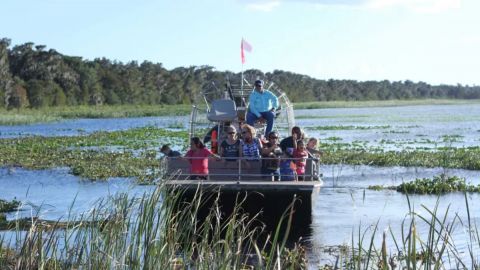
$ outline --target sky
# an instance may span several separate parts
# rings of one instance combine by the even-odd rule
[[[44,45],[66,55],[79,56],[90,60],[101,57],[126,62],[134,60],[140,63],[145,60],[161,64],[168,69],[206,65],[212,66],[218,70],[238,72],[248,69],[257,69],[267,72],[280,70],[303,74],[319,79],[378,80],[426,82],[432,84],[447,84],[480,85],[480,0],[156,0],[3,0],[0,9],[0,37],[11,38],[12,46],[29,42]],[[246,62],[243,66],[240,59],[240,42],[243,37],[252,47],[252,52],[246,52]]]

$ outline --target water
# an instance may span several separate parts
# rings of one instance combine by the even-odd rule
[[[163,117],[148,117],[126,118],[89,119],[84,119],[66,120],[58,122],[46,123],[41,123],[29,125],[5,126],[0,126],[0,138],[11,138],[29,136],[75,136],[93,133],[99,131],[119,131],[148,126],[167,128],[171,126],[178,126],[188,122],[188,116],[165,116]]]
[[[111,196],[120,192],[126,192],[133,196],[142,194],[152,188],[146,186],[136,185],[134,179],[118,178],[113,178],[108,181],[92,181],[79,178],[68,173],[70,169],[64,168],[45,170],[28,170],[20,168],[0,168],[0,198],[7,200],[11,200],[15,199],[22,202],[22,206],[20,211],[8,214],[6,218],[10,219],[34,216],[49,220],[65,220],[70,215],[80,214],[89,211],[99,200],[106,199]]]
[[[328,257],[322,250],[327,247],[351,242],[353,232],[358,233],[359,226],[366,231],[378,222],[378,230],[375,243],[378,247],[381,242],[381,233],[390,227],[396,236],[400,235],[402,222],[406,217],[409,210],[406,195],[391,190],[379,191],[367,190],[368,185],[397,185],[403,182],[425,177],[432,177],[441,173],[463,177],[473,184],[480,184],[480,171],[456,170],[445,170],[441,168],[419,168],[328,165],[322,167],[324,178],[324,186],[315,201],[313,212],[312,235],[306,236],[313,246],[308,256],[312,264],[328,261]],[[330,137],[337,137],[344,143],[363,142],[367,146],[379,146],[385,149],[400,149],[420,147],[434,147],[450,145],[459,147],[480,145],[480,105],[447,105],[445,106],[412,106],[398,107],[301,110],[296,111],[297,125],[305,127],[308,136],[314,136],[324,140]],[[128,192],[132,194],[140,194],[155,187],[149,186],[137,186],[132,179],[111,179],[107,181],[93,182],[70,175],[64,168],[50,170],[34,171],[17,168],[0,168],[0,198],[10,200],[14,198],[23,202],[22,210],[17,214],[21,216],[28,216],[36,212],[42,218],[55,220],[67,217],[69,212],[78,213],[90,210],[95,202],[118,192]],[[165,128],[188,122],[186,117],[156,117],[113,119],[86,119],[72,120],[54,123],[19,126],[0,126],[0,138],[35,135],[48,136],[74,136],[97,131],[113,131],[145,126],[153,126]],[[456,212],[463,221],[467,220],[466,208],[464,195],[459,192],[440,196],[439,214],[443,214],[450,206],[450,222]],[[433,210],[438,196],[422,195],[410,195],[410,201],[416,211],[426,215],[423,205]],[[480,199],[478,194],[469,194],[468,198],[472,222],[480,223]],[[458,225],[453,235],[456,247],[465,251],[468,240],[463,227]],[[347,130],[343,129],[331,130],[315,130],[320,126],[361,126],[370,128]],[[456,139],[451,142],[444,142],[445,135]],[[388,239],[389,249],[393,249],[392,239]],[[9,219],[16,218],[17,213],[7,215]],[[426,228],[420,226],[419,230],[421,234],[426,232]]]
[[[340,137],[342,142],[346,143],[359,142],[366,142],[367,146],[380,146],[385,149],[398,149],[406,146],[413,147],[426,147],[433,148],[439,146],[453,146],[457,147],[470,146],[478,146],[480,142],[479,138],[480,132],[480,106],[472,104],[464,105],[448,105],[440,106],[436,105],[391,107],[322,109],[316,110],[299,110],[294,113],[298,117],[302,117],[295,122],[302,127],[306,127],[307,135],[318,137],[322,139],[332,137]],[[368,129],[340,130],[315,130],[311,128],[320,126],[346,126],[365,127]],[[445,141],[445,135],[455,136],[455,142]],[[322,118],[303,118],[310,116],[319,116]]]

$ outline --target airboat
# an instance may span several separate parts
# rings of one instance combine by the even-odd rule
[[[240,196],[243,202],[242,207],[246,210],[253,213],[262,212],[267,219],[276,220],[285,213],[285,209],[295,209],[295,219],[302,224],[311,222],[311,212],[315,198],[319,192],[322,185],[320,168],[318,158],[307,158],[304,181],[284,181],[281,174],[278,179],[261,174],[261,162],[249,162],[248,166],[244,165],[242,158],[238,158],[235,162],[211,159],[209,161],[209,174],[206,180],[189,180],[190,164],[186,158],[169,157],[166,162],[166,170],[168,178],[167,186],[182,189],[185,197],[193,197],[199,190],[219,193],[223,211],[227,212],[234,207]],[[189,123],[189,136],[204,138],[207,147],[213,146],[211,133],[216,133],[218,144],[227,137],[226,128],[233,125],[238,131],[240,126],[246,122],[246,113],[248,109],[248,99],[254,85],[242,75],[241,81],[235,83],[227,77],[223,92],[213,82],[210,89],[203,92],[203,100],[206,106],[205,110],[196,105],[192,106]],[[280,104],[275,114],[274,129],[284,138],[290,135],[290,131],[295,125],[293,106],[286,94],[275,83],[266,81],[265,87],[277,96]],[[256,122],[255,127],[259,135],[264,133],[265,123]],[[252,83],[256,78],[252,78]]]

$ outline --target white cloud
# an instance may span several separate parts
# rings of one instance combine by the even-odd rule
[[[264,1],[252,2],[247,4],[247,9],[254,11],[270,12],[271,11],[276,7],[280,5],[280,1],[276,0],[272,1]]]
[[[412,11],[420,13],[437,13],[450,10],[459,8],[461,4],[461,0],[370,0],[366,3],[366,7],[375,9],[394,8],[405,8]]]

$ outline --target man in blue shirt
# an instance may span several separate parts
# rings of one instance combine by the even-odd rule
[[[272,131],[273,127],[273,123],[275,115],[275,111],[279,106],[278,98],[274,94],[268,90],[263,88],[263,84],[264,84],[262,80],[256,80],[255,83],[255,87],[250,95],[249,100],[249,109],[247,113],[247,124],[254,126],[254,122],[259,119],[266,119],[267,125],[265,132],[266,137]]]

